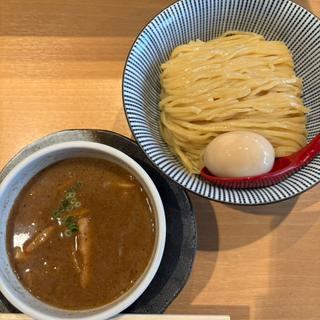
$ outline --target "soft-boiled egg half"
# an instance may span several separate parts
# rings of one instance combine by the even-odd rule
[[[274,148],[268,140],[262,136],[253,132],[245,131],[233,131],[218,136],[209,143],[205,150],[203,158],[204,164],[209,171],[214,175],[220,177],[245,177],[261,175],[270,171],[274,165],[275,155]]]

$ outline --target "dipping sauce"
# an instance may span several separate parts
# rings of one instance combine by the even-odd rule
[[[155,217],[151,204],[145,191],[133,175],[119,166],[106,160],[87,158],[77,158],[60,161],[39,173],[26,185],[17,198],[10,214],[7,227],[7,249],[12,266],[18,278],[31,294],[44,302],[57,307],[72,310],[78,310],[98,307],[113,301],[130,289],[144,272],[151,258],[155,243]]]
[[[253,132],[245,131],[235,131],[222,134],[211,141],[205,150],[203,160],[206,167],[213,175],[220,177],[245,177],[261,175],[270,171],[274,165],[275,155],[274,148],[268,140],[262,136]]]

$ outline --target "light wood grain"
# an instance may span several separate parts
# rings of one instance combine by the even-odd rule
[[[167,0],[1,0],[0,5],[0,168],[20,149],[32,141],[52,132],[69,128],[99,128],[113,130],[127,136],[131,135],[122,109],[121,88],[122,71],[127,53],[139,30],[160,10],[174,1]],[[319,185],[298,197],[281,203],[259,207],[247,207],[228,206],[191,196],[197,214],[199,245],[192,274],[185,288],[167,310],[167,314],[230,314],[232,319],[277,319],[281,320],[320,319],[320,220]],[[300,4],[320,16],[320,0],[305,1],[301,0]]]

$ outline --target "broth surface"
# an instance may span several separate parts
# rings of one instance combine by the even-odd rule
[[[75,158],[61,161],[45,169],[34,177],[19,194],[11,211],[7,227],[7,248],[11,264],[18,278],[31,294],[43,301],[57,307],[68,309],[85,309],[97,307],[113,301],[129,290],[144,272],[151,258],[155,243],[154,214],[146,193],[134,176],[119,166],[104,160],[88,158]]]

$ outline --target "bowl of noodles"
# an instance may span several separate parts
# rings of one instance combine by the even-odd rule
[[[249,131],[261,135],[272,144],[276,157],[289,156],[300,150],[320,132],[320,20],[302,7],[288,0],[267,1],[263,0],[183,0],[175,3],[158,14],[139,34],[131,49],[125,67],[123,79],[123,102],[129,125],[137,142],[152,162],[166,175],[186,189],[208,199],[234,204],[253,205],[272,203],[293,197],[316,185],[320,180],[320,155],[316,156],[310,163],[281,182],[266,187],[246,189],[224,188],[208,182],[199,175],[203,165],[203,154],[206,147],[212,140],[222,134],[237,131]]]

